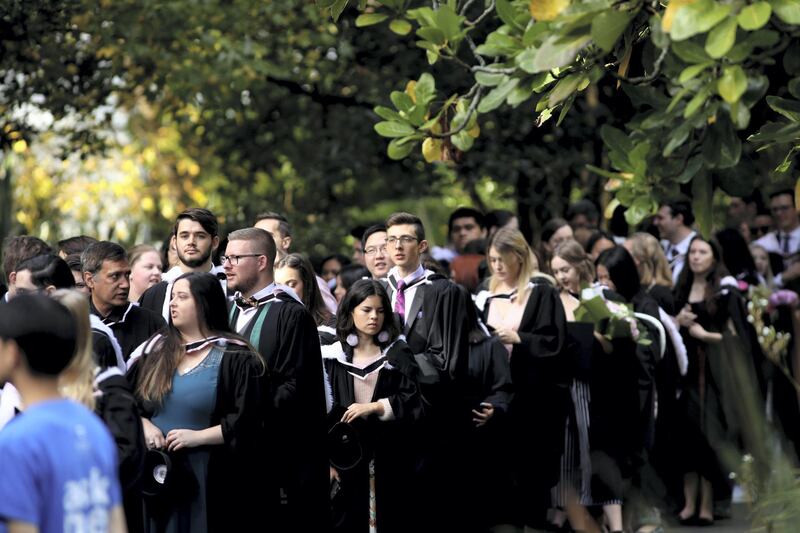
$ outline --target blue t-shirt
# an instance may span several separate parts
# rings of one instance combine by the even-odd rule
[[[5,530],[5,521],[19,521],[37,525],[41,533],[60,532],[108,531],[111,509],[121,503],[121,492],[118,478],[116,448],[111,435],[101,420],[84,406],[70,400],[58,399],[35,404],[13,419],[0,433],[0,532]]]

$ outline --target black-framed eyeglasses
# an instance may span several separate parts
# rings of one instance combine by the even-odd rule
[[[394,247],[399,243],[405,246],[418,241],[419,239],[415,237],[408,235],[403,235],[399,237],[389,237],[387,240],[387,245]]]
[[[230,261],[231,265],[236,266],[238,265],[241,258],[250,257],[257,257],[267,255],[265,254],[242,254],[240,255],[224,255],[220,256],[220,260],[223,265],[228,261]]]
[[[767,225],[763,226],[750,226],[749,229],[752,234],[764,235],[770,232],[771,230],[771,226]]]
[[[377,254],[379,251],[385,253],[386,253],[387,249],[387,247],[385,244],[381,246],[371,246],[364,249],[363,251],[365,255],[370,256]]]

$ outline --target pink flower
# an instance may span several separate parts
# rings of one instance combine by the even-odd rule
[[[771,312],[776,308],[782,306],[797,307],[799,299],[797,294],[793,291],[783,289],[785,290],[777,290],[770,295],[768,301],[768,311]]]
[[[739,280],[738,282],[738,286],[739,290],[743,292],[747,292],[749,288],[749,284],[745,281],[743,280]]]

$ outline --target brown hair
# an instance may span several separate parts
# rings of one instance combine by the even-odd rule
[[[34,236],[22,235],[7,238],[4,244],[3,251],[3,268],[7,282],[11,273],[16,272],[18,264],[29,258],[51,252],[53,252],[49,245],[42,240]]]
[[[582,246],[576,241],[572,240],[568,240],[558,245],[553,253],[553,257],[559,257],[571,265],[577,271],[580,283],[585,283],[590,284],[594,281],[595,275],[595,270],[593,262]]]
[[[69,398],[81,403],[91,410],[95,408],[95,400],[93,394],[94,362],[92,348],[92,337],[90,321],[88,300],[84,294],[75,290],[65,289],[59,289],[52,294],[52,298],[66,307],[72,315],[76,326],[76,346],[75,353],[70,363],[59,375],[58,384],[60,393]]]
[[[282,258],[277,264],[275,268],[292,268],[298,272],[303,282],[303,294],[299,295],[305,306],[313,316],[317,326],[321,325],[329,321],[332,316],[330,312],[327,308],[322,298],[311,263],[305,257],[298,253],[291,253]]]
[[[231,232],[228,236],[228,242],[235,241],[248,241],[256,244],[254,253],[263,253],[267,256],[268,262],[268,270],[272,270],[277,253],[274,239],[270,233],[260,228],[251,227],[241,229]]]
[[[150,245],[144,244],[139,244],[131,248],[127,253],[130,267],[132,268],[139,260],[145,253],[152,252],[156,253],[161,260],[161,255],[159,251],[154,247]],[[162,271],[164,267],[162,264]]]
[[[662,247],[657,239],[652,234],[641,232],[636,232],[630,238],[630,250],[631,254],[637,263],[637,268],[639,273],[642,286],[649,287],[654,284],[669,287],[673,286],[671,271],[665,254]]]
[[[425,232],[424,227],[420,218],[412,214],[404,212],[397,212],[390,215],[386,222],[386,227],[387,229],[393,226],[406,224],[415,226],[414,228],[418,242],[425,240]]]

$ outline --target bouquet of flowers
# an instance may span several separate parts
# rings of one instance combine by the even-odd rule
[[[787,361],[788,347],[791,340],[791,333],[778,332],[771,322],[771,314],[775,312],[778,307],[785,306],[793,308],[798,305],[798,295],[792,291],[786,290],[778,290],[771,293],[766,287],[759,286],[750,288],[747,305],[748,316],[747,321],[753,325],[758,337],[758,341],[765,355],[769,359],[785,372],[791,378]]]
[[[647,345],[651,344],[651,340],[647,337],[646,330],[640,327],[631,305],[607,300],[601,286],[583,288],[581,292],[579,304],[575,311],[575,317],[577,321],[594,323],[596,330],[609,340],[617,338],[630,338],[638,344]]]

